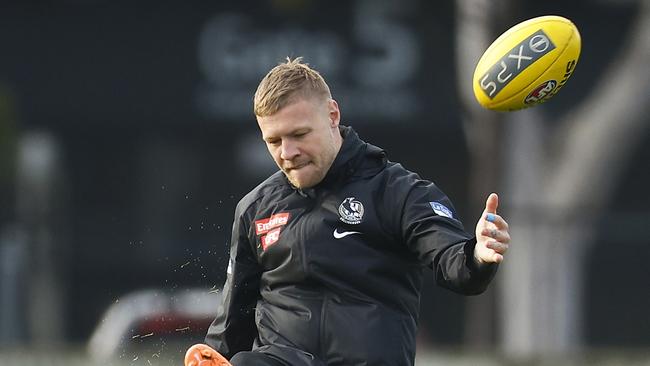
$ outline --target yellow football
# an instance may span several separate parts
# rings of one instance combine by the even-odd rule
[[[473,78],[473,88],[476,99],[484,108],[500,111],[513,111],[533,106],[549,100],[563,87],[575,69],[581,51],[581,40],[578,28],[569,20],[559,16],[542,16],[525,21],[514,26],[497,38],[484,53],[477,64]]]

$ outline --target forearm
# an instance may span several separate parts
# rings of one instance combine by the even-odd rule
[[[476,295],[484,292],[495,275],[498,267],[496,264],[478,264],[474,255],[474,249],[476,240],[473,238],[467,241],[455,244],[447,248],[436,257],[433,264],[436,282],[442,286],[460,294],[469,295]]]
[[[221,293],[222,297],[217,312],[217,316],[209,328],[205,339],[206,343],[228,358],[238,352],[251,349],[253,341],[257,334],[254,317],[254,311],[258,296],[259,277],[254,268],[247,269],[240,264],[235,266],[238,272],[238,276],[229,275]]]

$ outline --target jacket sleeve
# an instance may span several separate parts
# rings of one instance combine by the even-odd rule
[[[226,279],[221,296],[215,319],[209,328],[205,342],[229,359],[237,352],[251,350],[257,331],[254,318],[254,311],[259,295],[259,289],[261,270],[249,241],[248,230],[250,225],[240,212],[241,201],[236,210],[232,233],[229,262]]]
[[[401,223],[401,236],[411,251],[415,253],[421,263],[433,269],[436,282],[440,285],[455,292],[467,295],[479,294],[484,291],[496,273],[497,265],[484,265],[479,268],[474,261],[473,255],[476,239],[465,231],[462,224],[458,219],[454,208],[447,196],[432,183],[421,179],[413,173],[397,178],[403,182],[397,183],[400,191],[405,192],[402,196]]]

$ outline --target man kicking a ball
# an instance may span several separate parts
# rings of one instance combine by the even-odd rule
[[[484,292],[508,248],[510,239],[507,222],[497,214],[498,195],[490,194],[473,236],[465,232],[448,197],[432,183],[387,158],[383,150],[362,140],[352,128],[340,124],[341,115],[338,105],[321,75],[298,58],[276,66],[262,80],[255,94],[254,110],[263,139],[280,170],[247,194],[238,204],[235,212],[227,277],[215,319],[208,331],[205,344],[193,345],[186,354],[185,366],[324,365],[413,365],[422,276],[431,268],[437,284],[461,294],[470,295]]]

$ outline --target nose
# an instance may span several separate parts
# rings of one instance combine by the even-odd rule
[[[294,143],[290,141],[286,140],[282,142],[281,151],[281,156],[280,154],[281,159],[286,160],[291,160],[293,159],[300,154],[298,147],[295,143]]]

